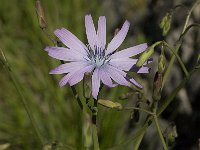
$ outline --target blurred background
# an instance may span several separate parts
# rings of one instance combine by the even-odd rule
[[[52,143],[63,145],[61,149],[68,149],[65,145],[71,145],[76,147],[81,142],[81,135],[80,110],[69,86],[62,88],[58,86],[59,79],[61,79],[62,75],[48,75],[49,71],[61,63],[57,60],[50,58],[43,49],[52,43],[39,27],[36,13],[34,0],[0,0],[0,47],[3,49],[15,77],[35,120],[43,139],[47,145],[46,149],[50,148]],[[131,23],[130,29],[124,43],[120,48],[133,46],[142,43],[146,42],[150,45],[159,40],[167,40],[172,46],[179,36],[182,29],[184,21],[187,15],[183,8],[176,9],[174,16],[173,14],[171,29],[166,37],[162,37],[162,31],[159,27],[160,22],[167,12],[173,7],[178,4],[184,4],[189,7],[193,4],[193,0],[171,0],[167,1],[163,0],[42,0],[48,25],[48,30],[52,35],[54,30],[61,27],[65,27],[77,36],[77,37],[86,43],[86,37],[84,25],[84,16],[89,13],[93,16],[94,22],[97,26],[98,17],[103,14],[107,19],[107,42],[109,42],[113,36],[115,29],[120,28],[125,20],[129,20]],[[32,128],[30,121],[27,115],[18,93],[14,87],[9,76],[1,63],[0,66],[0,149],[7,144],[7,150],[25,150],[40,149],[40,143]],[[171,123],[176,124],[178,137],[172,145],[170,149],[177,150],[194,150],[198,148],[198,141],[200,137],[200,87],[199,72],[194,74],[186,87],[181,90],[175,99],[160,117],[161,125],[164,131]],[[136,122],[131,117],[131,111],[118,111],[105,108],[99,105],[98,127],[100,146],[103,150],[114,146],[131,138],[139,126],[143,124],[143,113],[140,117],[140,121]],[[180,49],[180,55],[189,70],[194,65],[197,53],[200,51],[200,31],[197,27],[188,32]],[[134,106],[137,101],[137,95],[133,93],[127,100],[120,100],[120,95],[131,91],[125,87],[119,86],[111,89],[103,88],[100,97],[114,100],[128,106]],[[140,147],[143,150],[161,150],[162,146],[154,125],[151,125],[147,131]],[[162,98],[167,97],[180,82],[185,77],[179,65],[176,61],[172,71],[164,88]],[[145,93],[150,100],[151,96],[153,78],[157,69],[157,59],[159,52],[154,55],[154,62],[151,66],[151,72],[147,75],[139,75],[137,79],[145,88]],[[200,5],[194,11],[189,22],[200,22]],[[123,148],[115,148],[118,149],[132,149],[132,140]],[[168,61],[170,55],[166,54]]]

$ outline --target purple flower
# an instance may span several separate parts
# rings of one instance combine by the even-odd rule
[[[91,15],[85,15],[85,25],[88,42],[89,43],[87,46],[81,42],[78,38],[65,28],[58,29],[54,32],[57,37],[67,46],[67,48],[61,47],[46,47],[45,49],[51,57],[68,62],[68,63],[63,64],[54,69],[50,71],[50,74],[66,74],[59,83],[61,87],[69,83],[71,87],[76,84],[82,80],[85,73],[92,72],[92,95],[96,100],[98,95],[100,86],[100,80],[104,84],[109,87],[113,87],[118,84],[131,87],[131,83],[141,88],[143,87],[132,78],[128,77],[126,71],[134,71],[138,73],[149,73],[149,68],[145,66],[138,68],[135,66],[137,59],[129,58],[138,54],[143,52],[147,47],[146,43],[142,44],[119,51],[116,51],[124,40],[127,34],[130,24],[127,20],[126,20],[121,29],[114,37],[106,47],[106,20],[105,16],[100,16],[98,22],[98,28],[97,32],[96,32]],[[113,84],[114,80],[117,84]],[[148,63],[147,61],[144,65]]]

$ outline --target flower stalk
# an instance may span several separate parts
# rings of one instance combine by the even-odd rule
[[[98,137],[97,124],[97,120],[98,108],[98,104],[97,100],[94,100],[94,104],[92,112],[92,132],[93,138],[94,150],[100,150],[99,145]]]
[[[154,119],[158,133],[162,143],[164,150],[168,150],[168,148],[164,138],[163,135],[159,122],[156,114],[154,115]]]

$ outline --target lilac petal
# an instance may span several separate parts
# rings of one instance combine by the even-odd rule
[[[86,71],[86,72],[90,70],[88,69],[92,67],[90,66],[86,66],[86,67],[79,69],[78,68],[74,70],[66,75],[60,80],[59,84],[61,87],[65,85],[70,82],[71,79],[71,83],[72,85],[77,83],[80,81],[77,81],[81,79],[79,78],[81,77],[75,76],[80,73],[80,75],[82,70],[82,72]]]
[[[67,49],[69,48],[57,47],[49,47],[51,46],[47,47],[46,46],[45,51],[49,52],[48,53],[48,55],[52,57],[60,60],[69,61],[76,61],[85,60],[83,56],[84,55],[82,55],[79,53],[73,50]]]
[[[121,58],[117,59],[111,59],[109,62],[109,64],[121,70],[128,71],[136,64],[137,60],[138,59],[124,58]]]
[[[100,78],[103,83],[104,84],[109,87],[113,87],[117,86],[117,84],[113,84],[112,80],[109,74],[105,71],[104,72],[104,68],[101,68],[99,71]]]
[[[108,45],[106,52],[106,56],[107,55],[113,52],[121,45],[125,38],[129,29],[130,23],[127,21],[126,20],[121,29],[117,34],[111,41]]]
[[[89,65],[87,64],[89,63],[85,62],[79,61],[81,62],[72,62],[64,64],[61,65],[55,68],[50,71],[50,74],[61,74],[66,73],[73,72],[80,69],[85,67]]]
[[[109,62],[110,65],[115,67],[121,70],[128,71],[133,71],[139,73],[149,73],[149,70],[151,70],[147,67],[143,66],[139,68],[135,66],[136,63],[138,59],[126,58],[120,58],[118,59],[111,59]],[[146,65],[152,62],[152,60],[150,59],[148,60],[143,64]]]
[[[131,83],[142,89],[143,88],[142,85],[140,85],[137,81],[132,78],[127,78],[129,77],[125,78]]]
[[[100,69],[96,68],[93,73],[92,78],[92,95],[94,99],[97,99],[98,93],[99,93],[100,83],[99,70]]]
[[[135,65],[137,61],[137,59],[132,59],[128,58],[124,59],[122,58],[120,59],[111,59],[109,63],[110,65],[115,67],[121,70],[128,71],[133,71],[139,73],[149,73],[149,70],[151,70],[147,67],[142,66],[142,67],[139,68],[135,66]],[[147,63],[146,61],[145,65]]]
[[[138,69],[137,73],[149,73],[150,69],[149,67],[142,67]]]
[[[66,46],[75,51],[77,51],[85,55],[86,53],[87,48],[76,36],[66,29],[64,28],[60,29],[58,29],[54,31],[54,33]]]
[[[114,67],[109,65],[107,65],[108,69],[107,70],[109,73],[112,79],[116,82],[121,85],[125,85],[126,86],[131,87],[130,82],[133,84],[134,84],[139,87],[142,88],[142,86],[133,79],[132,78],[130,79],[125,72]]]
[[[145,43],[132,47],[128,48],[115,53],[109,57],[113,59],[118,58],[131,57],[140,53],[141,53],[146,50],[147,47],[147,43]]]
[[[149,64],[153,62],[153,58],[149,58],[143,65],[145,65]]]
[[[97,40],[97,36],[96,32],[92,18],[92,16],[90,15],[86,15],[85,18],[85,23],[86,33],[88,41],[89,44],[92,49],[95,50],[95,46],[97,43],[96,44]]]
[[[121,85],[129,86],[130,88],[130,84],[124,77],[121,73],[121,71],[120,71],[114,67],[113,67],[109,65],[107,66],[105,67],[107,67],[107,71],[112,79],[117,83]]]
[[[85,73],[87,72],[91,72],[94,68],[94,66],[92,65],[90,65],[86,67],[81,69],[74,73],[74,74],[68,82],[69,82],[70,86],[72,86],[76,84],[82,80],[84,76]]]
[[[69,80],[71,77],[72,75],[73,77],[74,72],[71,72],[69,73],[62,78],[59,83],[60,88],[61,87],[67,84]]]
[[[100,16],[98,22],[98,29],[97,34],[98,38],[97,42],[97,46],[103,49],[105,49],[106,41],[106,20],[105,16]]]

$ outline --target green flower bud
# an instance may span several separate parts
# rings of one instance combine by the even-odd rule
[[[160,100],[161,96],[161,92],[162,86],[163,77],[162,74],[161,74],[157,72],[156,73],[154,78],[153,89],[153,96],[152,94],[153,99],[157,101]]]
[[[108,100],[99,99],[98,102],[100,104],[106,107],[111,108],[122,109],[122,105],[120,103],[116,102],[115,102]]]
[[[170,29],[171,25],[172,16],[172,12],[168,12],[163,18],[160,24],[160,27],[163,31],[163,36],[166,36]]]
[[[176,126],[174,125],[172,125],[166,129],[164,133],[165,138],[168,144],[168,145],[172,145],[175,141],[175,140],[178,136]]]
[[[172,131],[168,133],[168,140],[170,143],[174,143],[175,142],[175,138],[179,137],[178,136],[176,128],[176,127],[175,125],[172,129]]]
[[[199,53],[197,58],[197,62],[200,63],[200,53]]]
[[[165,65],[166,60],[164,54],[164,53],[162,50],[160,57],[159,55],[158,66],[158,73],[162,74],[164,71],[166,66]]]
[[[85,73],[87,74],[84,76],[84,83],[83,81],[84,85],[84,97],[86,98],[90,98],[91,96],[91,79],[90,81],[91,75],[89,73]]]
[[[136,66],[139,67],[141,67],[151,56],[154,52],[154,49],[155,45],[151,45],[153,46],[148,47],[146,51],[140,55],[140,56],[137,62],[136,61]]]
[[[44,14],[44,10],[40,0],[36,0],[35,5],[36,10],[38,18],[39,25],[42,29],[47,28],[47,24]]]

